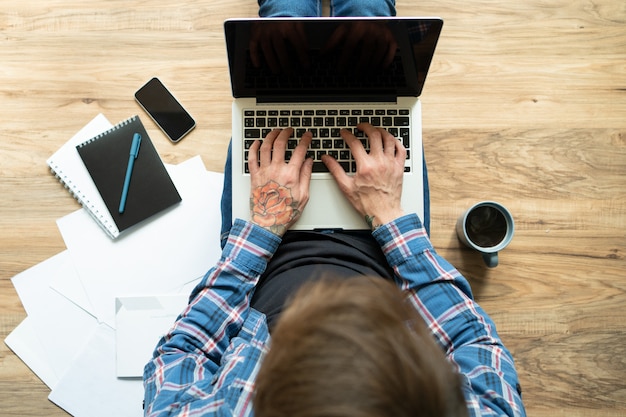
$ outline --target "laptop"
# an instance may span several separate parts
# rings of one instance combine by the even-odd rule
[[[355,127],[361,121],[385,128],[400,140],[408,150],[403,183],[402,207],[406,213],[415,212],[423,221],[424,213],[423,188],[423,158],[420,96],[443,24],[440,18],[423,17],[335,18],[276,18],[230,19],[224,22],[231,83],[234,100],[232,107],[232,166],[233,218],[250,219],[250,179],[247,162],[249,145],[255,140],[262,140],[272,129],[294,127],[294,135],[289,141],[289,147],[295,146],[305,131],[311,130],[314,138],[307,154],[315,160],[310,189],[310,199],[300,218],[291,230],[341,229],[346,230],[370,229],[364,220],[348,202],[319,158],[324,152],[333,155],[348,172],[356,166],[339,132],[343,128],[351,129],[367,148],[367,137]]]

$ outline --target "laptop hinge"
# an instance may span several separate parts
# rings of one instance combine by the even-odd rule
[[[330,96],[326,95],[322,96],[318,95],[310,95],[297,96],[287,95],[257,96],[257,103],[263,104],[280,103],[360,103],[358,102],[367,103],[377,102],[382,103],[397,103],[397,96],[393,94],[382,94],[370,95],[366,94],[358,95],[342,95]]]

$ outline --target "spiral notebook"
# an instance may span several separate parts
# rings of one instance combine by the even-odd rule
[[[111,238],[117,238],[123,231],[180,202],[181,198],[165,167],[138,116],[134,116],[112,127],[100,114],[47,161],[51,170]],[[125,210],[121,215],[118,209],[128,163],[131,144],[134,133],[138,133],[143,137],[132,175]],[[107,124],[109,128],[101,133],[93,136],[93,128]]]

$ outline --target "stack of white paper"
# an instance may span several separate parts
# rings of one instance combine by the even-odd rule
[[[181,204],[142,223],[115,240],[109,238],[83,208],[58,220],[58,226],[68,249],[16,276],[13,282],[28,316],[4,341],[51,389],[50,400],[77,417],[141,416],[143,395],[142,371],[160,337],[166,333],[186,304],[191,289],[219,257],[220,210],[219,205],[224,174],[207,172],[199,156],[180,164],[166,167],[182,198]],[[82,130],[87,140],[92,133],[105,130],[110,124],[101,114]]]

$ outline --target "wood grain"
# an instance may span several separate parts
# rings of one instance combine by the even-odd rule
[[[397,1],[398,15],[439,15],[446,21],[422,99],[425,149],[431,184],[432,239],[437,249],[470,279],[476,298],[494,319],[502,337],[516,359],[529,416],[626,416],[626,29],[626,2],[610,0],[447,1]],[[140,111],[132,97],[135,90],[152,76],[160,76],[197,119],[197,128],[179,144],[172,146],[153,124],[146,124],[150,135],[164,161],[175,164],[200,153],[208,169],[221,172],[230,135],[230,89],[222,26],[225,18],[257,16],[255,0],[202,0],[180,4],[163,1],[123,1],[30,0],[18,3],[0,0],[0,337],[5,338],[26,316],[10,279],[18,273],[62,251],[65,247],[54,221],[79,207],[49,172],[44,161],[70,137],[100,111],[114,123]],[[501,255],[499,267],[486,270],[479,256],[460,245],[453,231],[456,218],[470,205],[485,198],[500,201],[514,213],[517,234]],[[0,407],[2,416],[63,416],[68,414],[47,400],[49,390],[4,344],[0,348]]]

